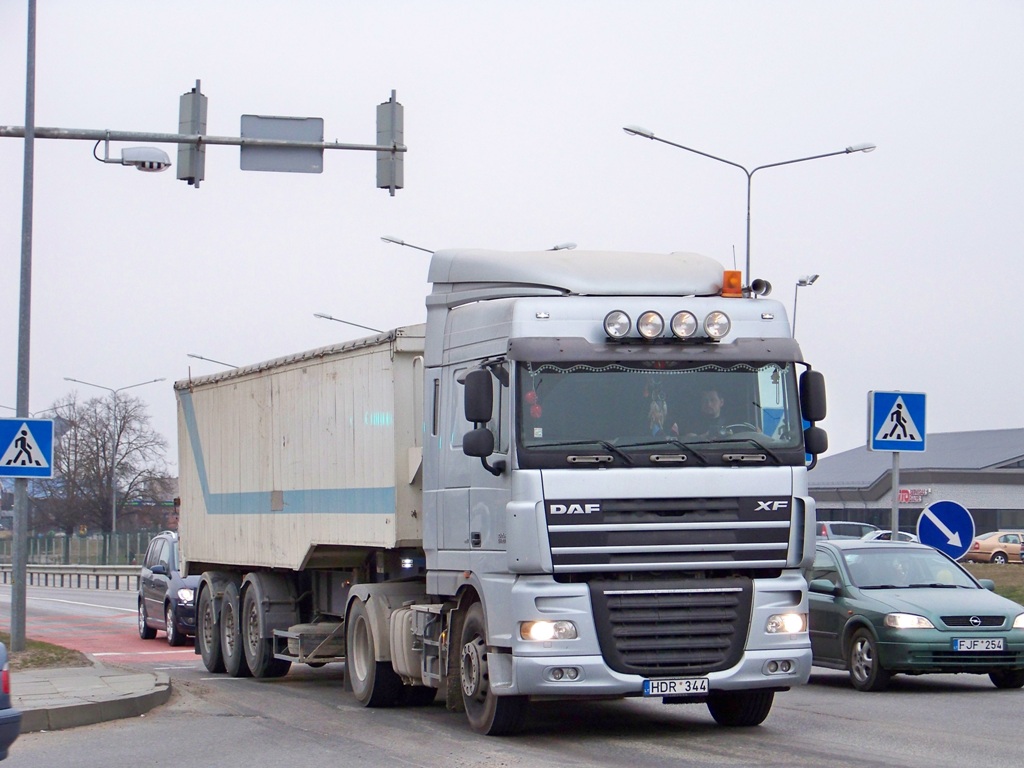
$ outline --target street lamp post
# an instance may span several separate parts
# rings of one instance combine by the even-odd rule
[[[314,317],[341,323],[377,333],[383,333],[383,330],[363,325],[349,321],[337,318],[325,313],[313,313]]]
[[[105,390],[111,393],[112,407],[111,464],[110,468],[112,524],[112,533],[116,533],[117,518],[116,467],[117,429],[117,421],[116,410],[118,393],[125,390],[150,384],[164,381],[164,378],[158,378],[118,388],[112,388],[68,377],[63,377],[67,381],[77,383]]]
[[[866,153],[876,149],[876,145],[869,143],[863,143],[849,146],[842,150],[762,165],[749,170],[744,166],[729,160],[658,137],[652,131],[636,126],[626,126],[622,129],[629,135],[639,136],[670,145],[738,168],[744,172],[747,178],[746,248],[745,279],[749,285],[750,279],[750,234],[751,212],[751,188],[753,176],[758,170],[834,156],[861,152]]]
[[[793,308],[792,331],[792,336],[795,338],[798,292],[800,287],[806,287],[814,284],[819,277],[818,274],[801,276],[795,283]]]

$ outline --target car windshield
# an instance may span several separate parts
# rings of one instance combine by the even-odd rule
[[[934,587],[978,589],[978,585],[968,573],[938,552],[930,548],[912,549],[889,545],[878,549],[859,549],[842,552],[853,584],[863,589],[912,588]]]

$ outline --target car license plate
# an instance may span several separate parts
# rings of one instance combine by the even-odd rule
[[[710,688],[708,677],[697,677],[695,678],[687,678],[644,680],[643,694],[650,697],[661,696],[676,696],[708,693]]]
[[[1004,638],[956,638],[953,642],[954,650],[959,652],[996,651],[1004,651]]]

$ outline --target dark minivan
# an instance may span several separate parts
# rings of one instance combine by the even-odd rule
[[[195,635],[195,610],[194,597],[199,584],[199,576],[183,577],[179,570],[179,545],[177,532],[165,531],[151,539],[140,573],[138,605],[138,629],[141,639],[153,639],[159,629],[164,631],[171,647],[184,644],[187,638]]]

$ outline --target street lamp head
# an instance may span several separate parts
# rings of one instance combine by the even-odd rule
[[[100,141],[94,145],[93,152],[95,159],[101,162],[135,167],[138,170],[148,172],[159,172],[168,169],[171,165],[170,159],[166,152],[158,148],[152,147],[133,147],[125,148],[120,159],[111,159],[109,155],[109,139],[104,144],[104,156],[100,157],[97,152]]]
[[[806,275],[799,278],[796,285],[803,287],[813,285],[815,281],[819,278],[820,274],[815,274],[811,275]]]
[[[876,149],[876,145],[869,143],[861,143],[850,146],[845,149],[845,153],[852,153],[859,152],[868,153],[873,151]]]
[[[166,152],[156,147],[130,147],[122,150],[121,165],[134,166],[137,170],[147,172],[161,172],[167,170],[171,165],[170,159]]]
[[[640,126],[631,125],[629,126],[624,126],[623,129],[627,134],[639,136],[650,139],[654,139],[655,135],[653,132]]]
[[[552,251],[565,250],[574,250],[578,245],[574,242],[566,242],[557,244],[548,250]]]

